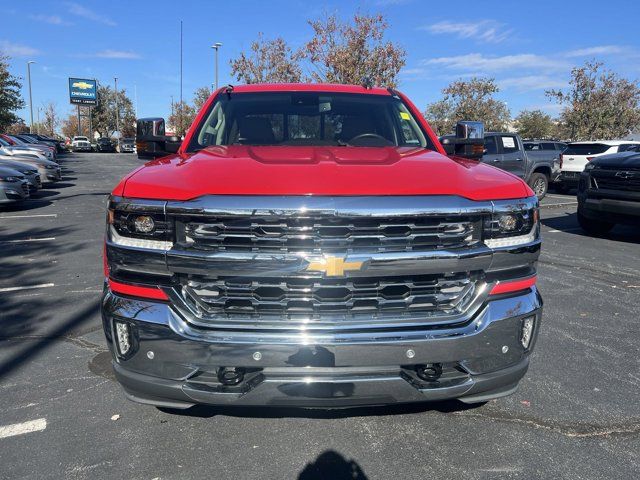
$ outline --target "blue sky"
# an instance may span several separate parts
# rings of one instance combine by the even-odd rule
[[[34,107],[53,100],[64,115],[73,109],[68,103],[68,76],[94,78],[113,85],[113,77],[117,75],[119,87],[127,90],[133,100],[136,89],[139,116],[168,115],[171,96],[179,97],[179,23],[184,21],[184,96],[188,101],[197,87],[212,84],[214,75],[212,43],[220,41],[220,84],[230,83],[228,60],[240,54],[261,31],[268,39],[281,34],[295,49],[309,39],[312,31],[305,22],[331,12],[345,18],[356,13],[384,13],[391,24],[386,37],[407,49],[407,63],[401,75],[399,88],[410,96],[421,109],[439,98],[442,88],[455,79],[477,75],[495,77],[502,90],[497,96],[507,103],[513,115],[526,108],[540,108],[554,115],[558,109],[544,97],[544,89],[562,87],[567,84],[571,68],[595,57],[626,78],[640,78],[640,40],[636,33],[640,4],[633,1],[610,0],[605,3],[589,0],[518,2],[482,1],[361,0],[321,1],[167,1],[38,1],[23,0],[5,4],[0,35],[0,49],[12,56],[11,71],[26,78],[26,60],[34,60],[32,75]],[[28,121],[27,109],[20,113]],[[25,84],[24,99],[28,98]]]

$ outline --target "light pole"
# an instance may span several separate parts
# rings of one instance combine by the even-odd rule
[[[30,66],[32,64],[37,62],[34,61],[28,61],[27,64],[29,92],[29,96],[30,116],[30,133],[33,133],[33,112],[32,91],[31,83]]]
[[[40,125],[40,115],[41,107],[38,107],[37,110],[37,122],[36,126],[37,130],[36,132],[39,136],[40,133],[40,129],[39,131]]]
[[[118,100],[118,96],[117,77],[114,77],[115,89],[115,98],[116,128],[116,132],[118,132],[118,138],[119,136],[119,117]]]
[[[215,50],[215,84],[214,90],[218,90],[218,52],[219,48],[223,45],[221,44],[223,43],[217,42],[210,47]]]

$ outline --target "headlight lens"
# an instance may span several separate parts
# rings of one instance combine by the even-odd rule
[[[539,213],[537,207],[524,207],[522,208],[518,207],[497,209],[494,213],[491,218],[485,221],[484,232],[484,241],[487,246],[491,248],[507,247],[521,245],[529,243],[533,241],[538,237],[539,229]]]
[[[58,168],[54,165],[45,165],[45,168],[48,169],[53,169]]]
[[[596,168],[596,164],[590,162],[588,163],[587,163],[584,169],[585,172],[590,171]]]
[[[134,207],[128,205],[125,210],[119,210],[117,203],[108,210],[107,221],[109,228],[109,238],[113,243],[125,246],[162,250],[169,250],[173,245],[173,230],[171,224],[165,220],[164,214],[159,212],[149,212],[141,211],[145,207]]]
[[[10,183],[14,182],[18,182],[20,179],[19,177],[11,176],[0,176],[0,180],[6,182],[10,182]]]

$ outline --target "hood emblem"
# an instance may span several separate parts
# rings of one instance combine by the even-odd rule
[[[636,173],[631,171],[619,171],[615,173],[615,176],[618,177],[625,179],[635,177]]]
[[[339,257],[326,256],[320,260],[310,262],[306,270],[308,271],[321,272],[328,276],[343,276],[346,271],[353,271],[360,270],[365,262],[361,261],[346,261],[345,258]]]

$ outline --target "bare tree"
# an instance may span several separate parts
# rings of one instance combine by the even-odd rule
[[[480,78],[474,77],[469,80],[459,80],[452,83],[441,92],[445,95],[441,100],[429,105],[424,114],[426,118],[439,135],[447,134],[452,132],[457,121],[462,120],[472,120],[484,122],[486,129],[496,131],[506,130],[510,121],[510,113],[506,104],[494,98],[494,94],[500,92],[494,79]]]
[[[572,69],[570,85],[567,90],[550,90],[545,93],[549,98],[564,106],[560,116],[560,122],[568,138],[575,140],[611,139],[624,137],[640,126],[640,89],[637,82],[621,78],[611,71],[604,68],[602,63],[591,61],[580,67]]]
[[[53,102],[48,102],[44,107],[44,120],[42,125],[46,133],[51,136],[55,135],[55,131],[60,123],[60,119],[58,114],[56,110],[56,104]]]
[[[318,82],[339,83],[363,85],[367,83],[388,87],[396,87],[399,72],[406,62],[406,50],[390,41],[385,41],[384,37],[388,24],[382,14],[364,15],[356,14],[351,22],[340,22],[336,16],[332,15],[320,20],[308,22],[314,32],[313,38],[298,51],[298,58],[308,60],[310,69],[310,80]]]
[[[239,81],[250,84],[255,83],[275,82],[279,83],[286,82],[299,82],[301,78],[301,69],[291,49],[283,38],[279,37],[271,40],[265,40],[262,33],[259,33],[257,39],[251,43],[251,53],[246,54],[242,51],[238,58],[230,61],[231,73]]]

